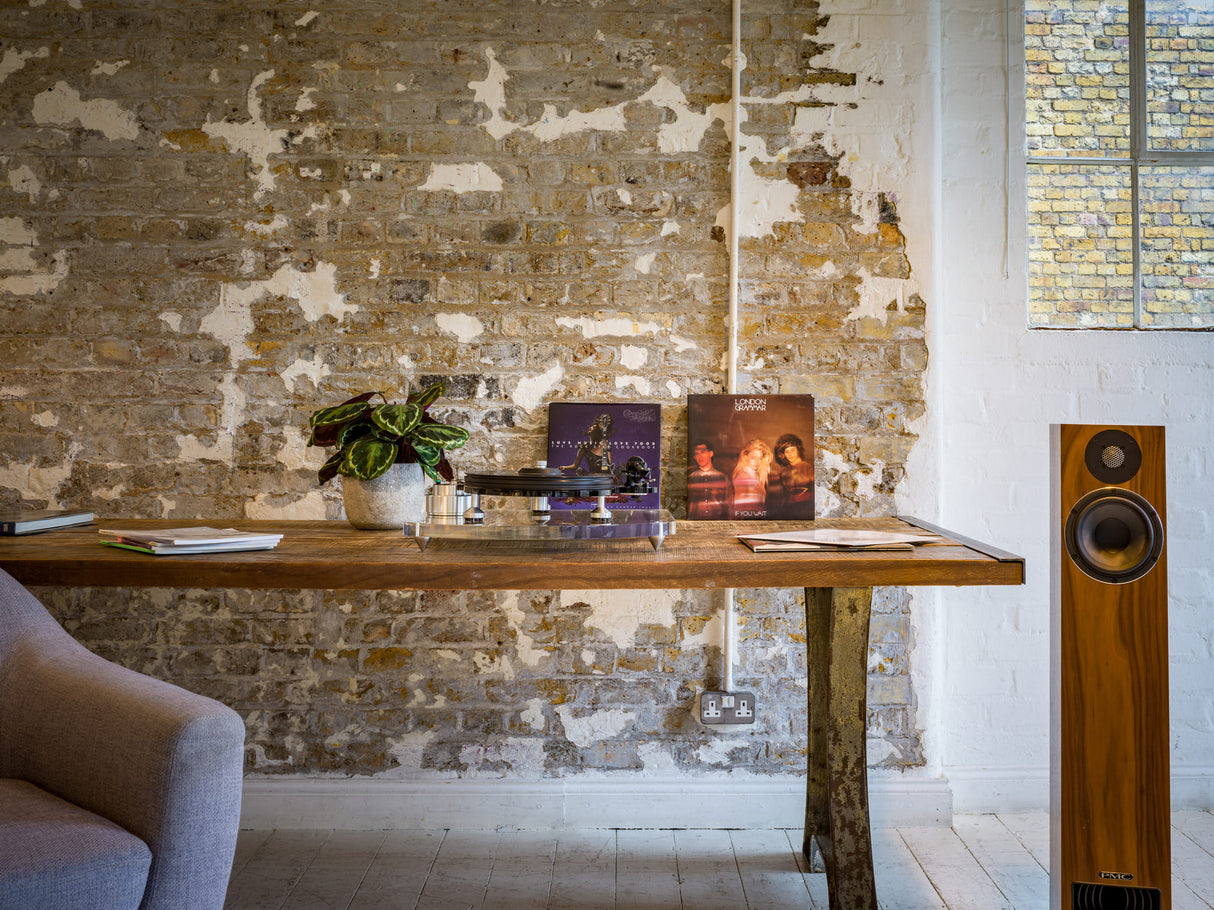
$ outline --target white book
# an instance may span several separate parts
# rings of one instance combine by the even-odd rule
[[[85,511],[33,510],[20,510],[12,512],[0,512],[0,536],[14,536],[39,532],[89,523],[94,520],[94,513]]]

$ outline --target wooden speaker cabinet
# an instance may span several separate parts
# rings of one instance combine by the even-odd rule
[[[1051,429],[1052,510],[1051,765],[1051,910],[1171,910],[1170,793],[1164,431],[1162,427],[1054,425]]]

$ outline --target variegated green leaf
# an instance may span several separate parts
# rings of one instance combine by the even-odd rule
[[[405,436],[417,426],[422,416],[422,408],[412,403],[380,405],[372,411],[371,418],[375,425],[386,432],[399,437]]]
[[[440,397],[445,390],[444,384],[440,382],[436,382],[421,392],[408,396],[408,402],[416,405],[420,408],[424,408]]]
[[[384,474],[395,461],[398,451],[397,445],[373,436],[357,440],[344,449],[345,455],[339,471],[343,476],[350,476],[364,481],[373,479]]]
[[[317,428],[340,424],[353,419],[373,407],[368,401],[347,403],[320,409],[313,413],[310,418],[310,427]]]
[[[470,436],[466,429],[443,424],[431,423],[422,423],[414,431],[412,438],[415,448],[419,442],[445,449],[456,449],[462,447]]]

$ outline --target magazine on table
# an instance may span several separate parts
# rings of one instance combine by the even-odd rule
[[[206,527],[187,527],[155,530],[99,529],[102,544],[157,555],[223,552],[272,549],[277,546],[283,535],[276,533],[264,533]]]

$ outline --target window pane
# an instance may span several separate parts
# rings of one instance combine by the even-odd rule
[[[1209,0],[1148,0],[1146,7],[1147,44],[1147,111],[1149,144],[1153,150],[1194,151],[1214,151],[1214,4]]]
[[[1133,324],[1132,200],[1129,167],[1052,164],[1028,166],[1028,262],[1031,324],[1055,327],[1127,327]]]
[[[1214,168],[1144,168],[1140,172],[1140,218],[1142,238],[1142,325],[1153,327],[1214,327]]]
[[[1130,154],[1130,118],[1128,10],[1127,0],[1026,0],[1025,40],[1027,151],[1030,156],[1058,154],[1109,156],[1124,156]]]

